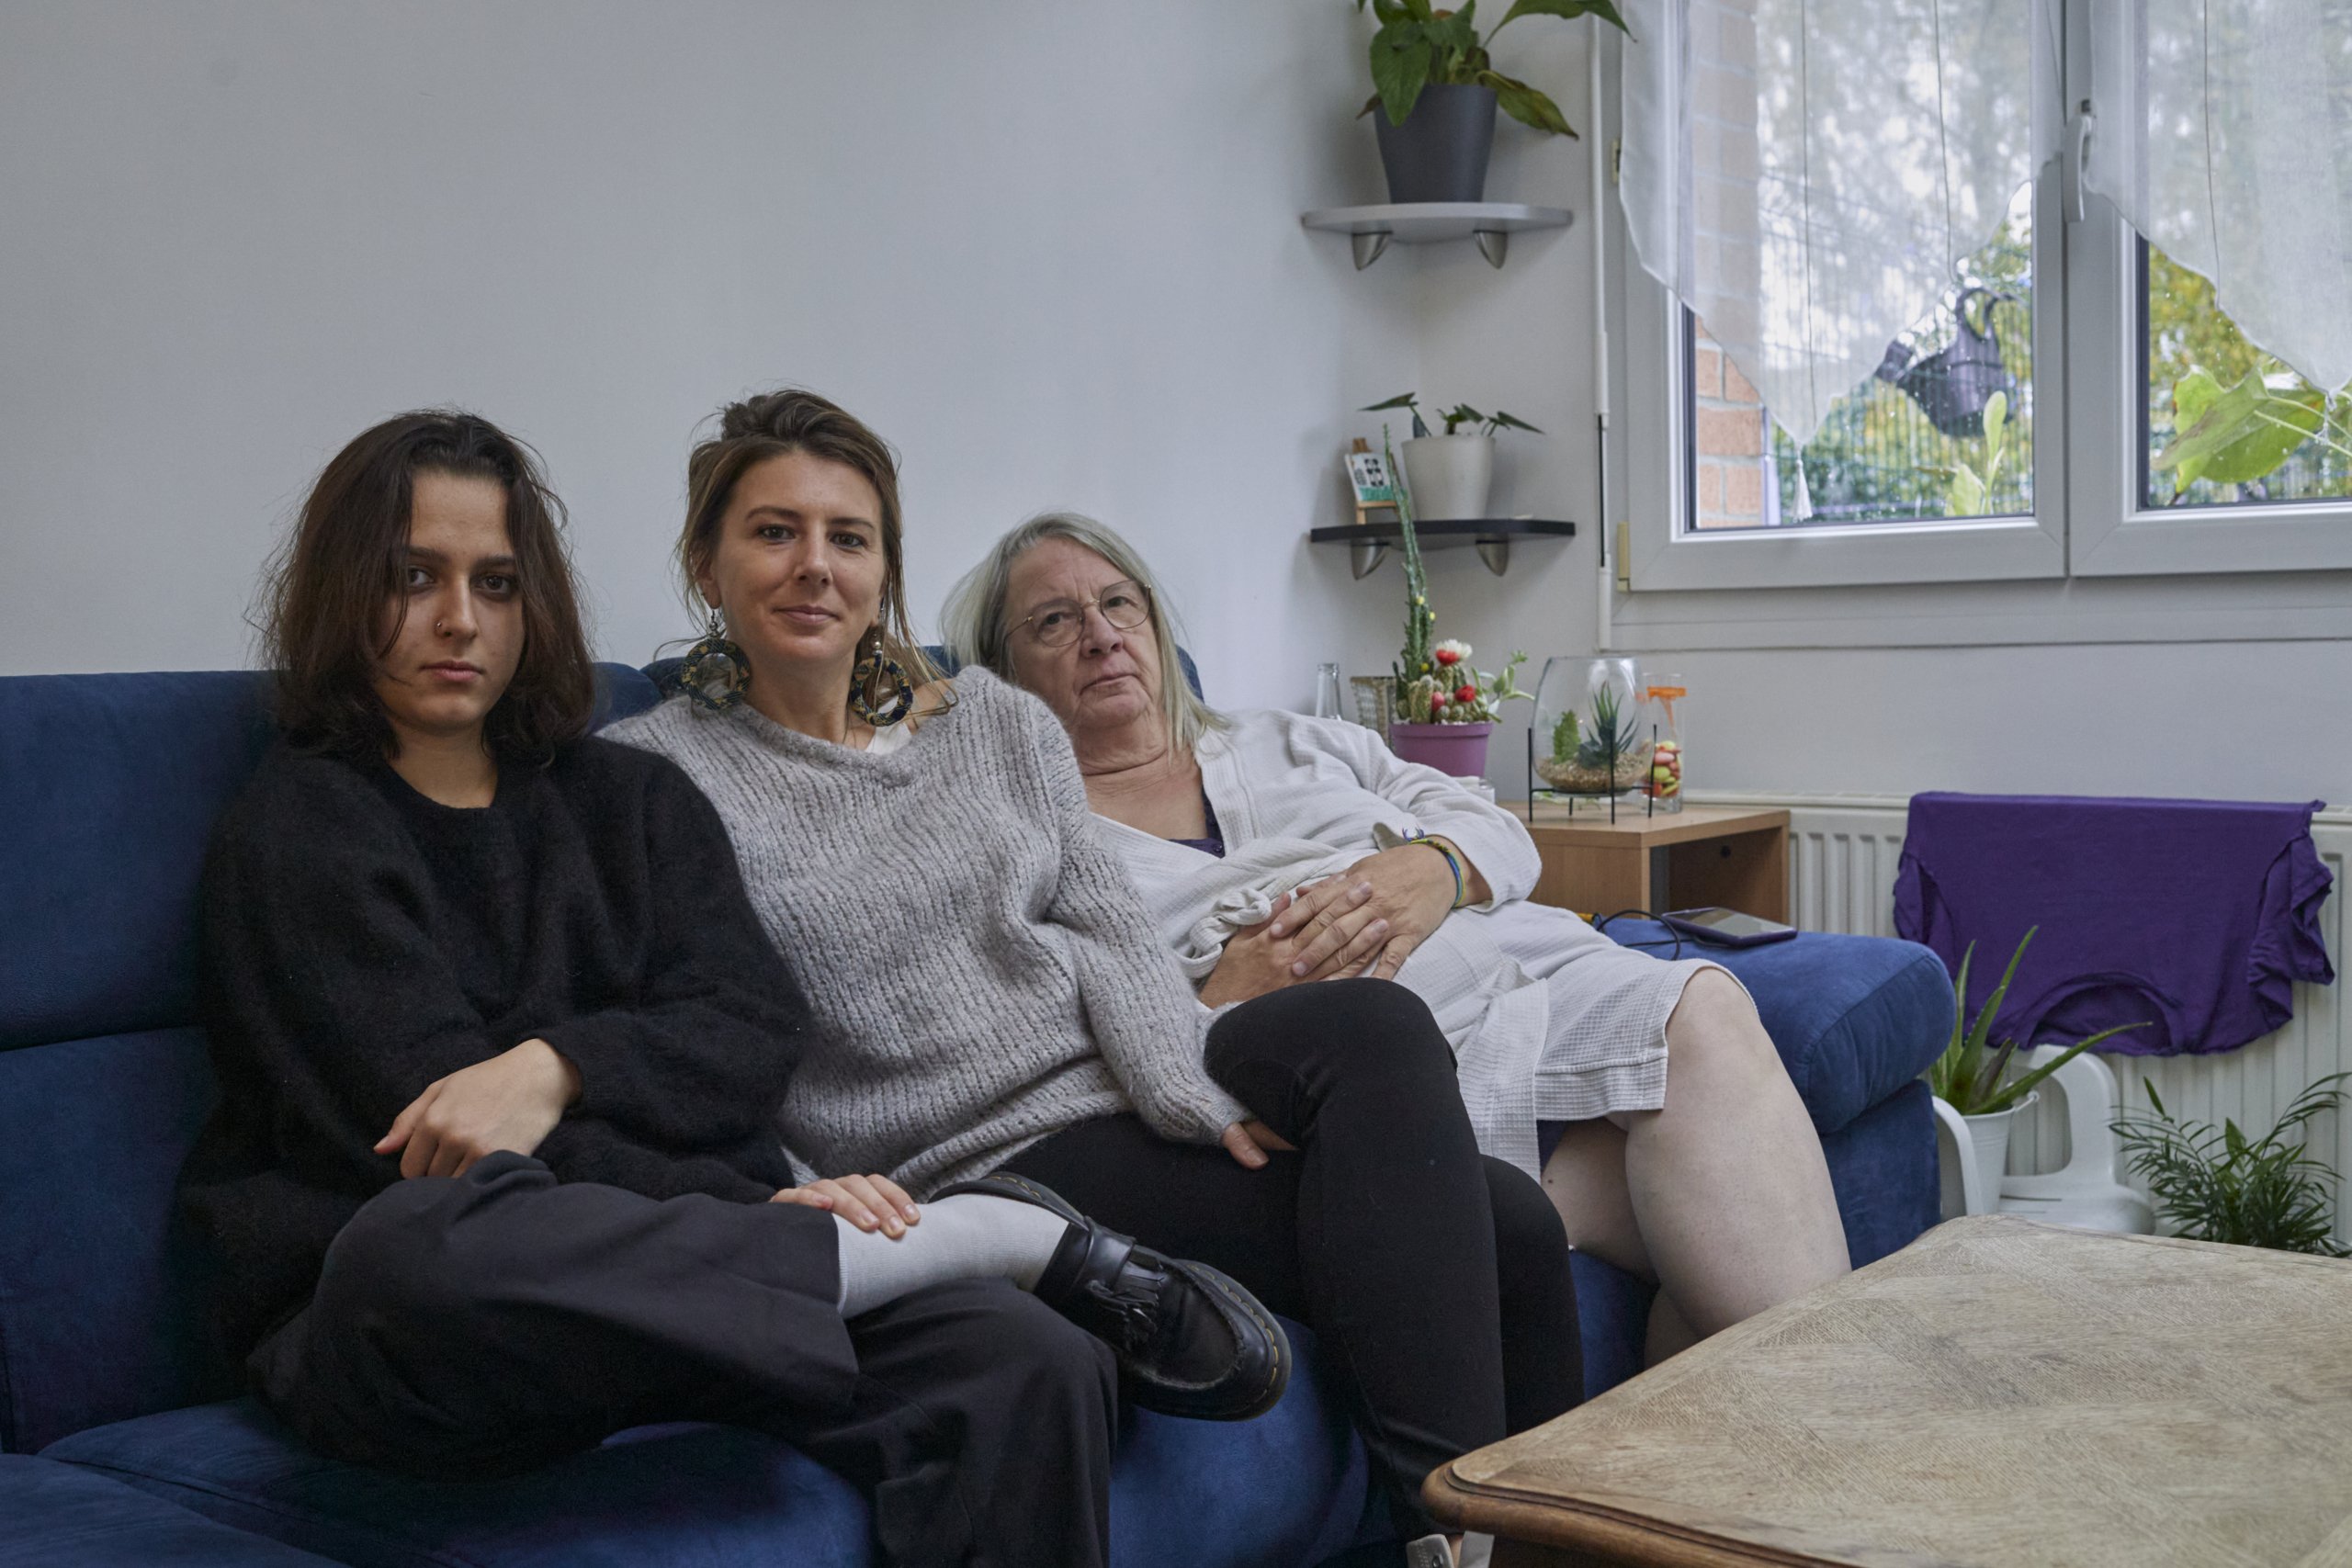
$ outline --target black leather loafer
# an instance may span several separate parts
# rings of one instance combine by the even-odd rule
[[[1027,1202],[1053,1212],[1070,1227],[1033,1293],[1115,1348],[1129,1398],[1142,1408],[1198,1419],[1243,1420],[1263,1414],[1278,1402],[1287,1383],[1292,1357],[1286,1337],[1273,1315],[1235,1280],[1204,1264],[1169,1258],[1095,1223],[1042,1184],[1023,1177],[1000,1174],[955,1184],[933,1195],[937,1198],[969,1192]]]

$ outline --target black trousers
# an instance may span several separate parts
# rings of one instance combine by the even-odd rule
[[[314,1447],[336,1458],[431,1477],[478,1478],[514,1473],[590,1447],[620,1427],[662,1420],[726,1421],[770,1431],[849,1478],[871,1497],[877,1544],[892,1564],[1102,1564],[1107,1561],[1109,1465],[1116,1415],[1116,1367],[1108,1348],[1004,1280],[974,1280],[921,1290],[844,1325],[834,1305],[839,1287],[835,1221],[819,1210],[687,1196],[661,1202],[607,1186],[560,1183],[535,1159],[496,1153],[459,1178],[403,1180],[374,1198],[334,1239],[311,1303],[256,1348],[249,1364],[264,1401]]]
[[[1017,1156],[1009,1168],[1047,1184],[1093,1217],[1170,1254],[1205,1261],[1240,1280],[1269,1307],[1314,1327],[1349,1385],[1361,1430],[1396,1519],[1408,1537],[1437,1529],[1419,1502],[1421,1481],[1442,1461],[1559,1415],[1581,1397],[1581,1362],[1568,1247],[1560,1218],[1533,1179],[1477,1152],[1445,1039],[1420,999],[1390,982],[1357,978],[1290,987],[1233,1009],[1212,1028],[1206,1055],[1213,1076],[1299,1152],[1273,1155],[1266,1169],[1248,1170],[1223,1149],[1164,1142],[1132,1115],[1101,1119],[1067,1129]]]

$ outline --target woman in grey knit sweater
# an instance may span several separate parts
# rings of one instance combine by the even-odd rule
[[[824,399],[787,390],[731,406],[692,459],[681,566],[726,629],[732,668],[690,657],[687,693],[605,733],[673,757],[703,789],[729,829],[752,903],[809,1000],[812,1033],[781,1112],[784,1141],[798,1165],[884,1172],[921,1199],[946,1184],[1001,1170],[1046,1181],[1106,1223],[1224,1269],[1275,1310],[1308,1322],[1335,1348],[1390,1507],[1426,1562],[1446,1561],[1418,1490],[1437,1463],[1566,1409],[1580,1382],[1566,1249],[1555,1218],[1532,1180],[1477,1154],[1443,1036],[1419,1000],[1386,981],[1338,980],[1214,1011],[1195,1000],[1095,827],[1067,736],[1045,705],[979,671],[936,682],[905,629],[896,465],[879,438]]]

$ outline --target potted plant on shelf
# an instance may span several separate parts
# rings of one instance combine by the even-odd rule
[[[2013,1115],[2034,1102],[2038,1086],[2079,1054],[2110,1037],[2147,1025],[2143,1021],[2101,1031],[2074,1044],[2051,1060],[2011,1079],[2005,1075],[2020,1044],[2013,1038],[1991,1045],[1990,1030],[2038,927],[2030,928],[2021,939],[2001,979],[1971,1023],[1965,1010],[1974,942],[1966,947],[1956,980],[1955,1015],[1951,1041],[1926,1074],[1932,1094],[1960,1115],[1969,1137],[1958,1151],[1964,1170],[1973,1166],[1981,1191],[1995,1196],[2005,1168]]]
[[[1414,523],[1410,493],[1399,498],[1397,512],[1408,596],[1406,639],[1393,670],[1393,716],[1386,734],[1391,749],[1401,760],[1422,763],[1454,777],[1483,775],[1488,741],[1502,703],[1532,696],[1516,685],[1515,671],[1529,655],[1518,650],[1499,671],[1485,674],[1468,663],[1472,649],[1465,642],[1433,640],[1434,613],[1429,606],[1426,579]]]
[[[1492,479],[1496,433],[1505,428],[1543,434],[1539,428],[1500,410],[1488,416],[1463,402],[1437,416],[1445,427],[1442,434],[1431,434],[1419,409],[1417,395],[1408,392],[1370,406],[1359,412],[1382,412],[1402,408],[1411,412],[1414,434],[1402,445],[1404,477],[1419,515],[1423,519],[1472,520],[1486,518]],[[1471,433],[1460,433],[1461,425],[1476,426]]]
[[[1370,44],[1370,70],[1375,91],[1362,113],[1379,112],[1374,123],[1392,203],[1476,202],[1482,199],[1498,108],[1542,133],[1576,136],[1552,97],[1494,69],[1488,47],[1502,29],[1522,16],[1597,17],[1623,31],[1624,24],[1611,0],[1518,0],[1482,38],[1475,26],[1476,0],[1464,0],[1458,9],[1437,9],[1427,0],[1368,0],[1379,26]],[[1368,1],[1355,0],[1360,14]]]

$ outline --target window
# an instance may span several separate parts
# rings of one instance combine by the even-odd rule
[[[1758,395],[1687,310],[1684,440],[1690,466],[1688,528],[1703,531],[2021,516],[2033,513],[2032,238],[2030,186],[2021,188],[1993,242],[1962,262],[1953,286],[1929,314],[1891,341],[1874,374],[1833,403],[1821,427],[1802,449],[1769,416]]]
[[[2142,378],[2145,390],[2142,497],[2146,508],[2266,505],[2352,498],[2352,435],[2347,435],[2346,389],[2324,391],[2251,344],[2215,302],[2212,285],[2143,240],[2136,242]]]
[[[1615,345],[1629,416],[1611,457],[1624,476],[1620,581],[1635,591],[1838,586],[2352,568],[2352,387],[2316,388],[2253,344],[2215,301],[2213,286],[2132,232],[2069,155],[2087,142],[2090,118],[2069,119],[2065,149],[2009,199],[1990,242],[1951,267],[1947,287],[1927,314],[1886,343],[1884,359],[1818,404],[1818,426],[1800,448],[1708,333],[1706,322],[1642,269],[1660,250],[1656,215],[1628,214],[1611,265]],[[1810,59],[1775,56],[1739,28],[1755,29],[1766,9],[1747,0],[1692,0],[1689,37],[1675,40],[1702,67],[1684,106],[1683,162],[1669,171],[1641,167],[1627,148],[1627,179],[1679,177],[1695,193],[1684,220],[1677,288],[1734,328],[1767,366],[1861,363],[1849,338],[1838,356],[1803,347],[1852,324],[1823,303],[1839,292],[1819,281],[1873,287],[1852,252],[1913,256],[1931,239],[1929,220],[1905,212],[1967,196],[1957,143],[1978,99],[1894,59],[1867,87],[1836,51],[1853,49],[1860,26],[1816,9],[1804,26],[1850,36],[1822,39]],[[2120,56],[2135,35],[2086,0],[2032,0],[2029,51],[2021,41],[1984,48],[1960,79],[1998,81],[2041,72],[2051,78],[2038,114],[2090,100],[2093,46]],[[1813,252],[1774,254],[1775,236],[1797,223],[1786,147],[1826,148],[1856,169],[1883,172],[1827,188],[1812,166],[1801,220]],[[2096,116],[2099,136],[2178,114],[2149,84],[2169,81],[2133,58],[2139,95]],[[1807,81],[1815,119],[1843,118],[1797,143],[1770,148],[1789,79]],[[1761,171],[1743,191],[1725,149],[1736,134],[1765,136]],[[1909,138],[1910,152],[1884,153],[1838,142],[1858,121],[1886,141]],[[2007,144],[1977,166],[2021,167]],[[1983,7],[1982,16],[2015,19],[2029,6]],[[1951,71],[1951,39],[1939,36],[1939,68]],[[1629,65],[1625,93],[1634,113],[1638,76]],[[1758,62],[1741,75],[1733,40]]]

